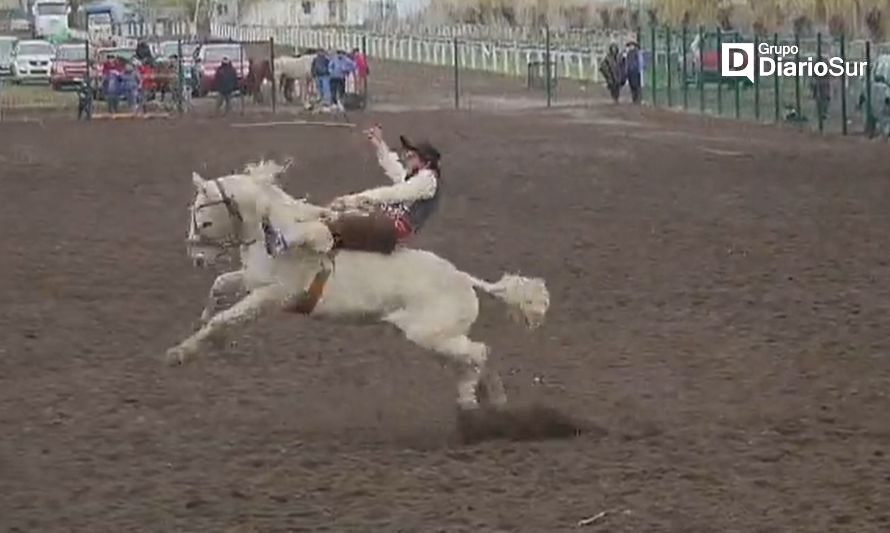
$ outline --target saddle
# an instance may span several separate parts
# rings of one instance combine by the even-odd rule
[[[334,250],[350,250],[370,252],[384,254],[391,254],[396,248],[398,241],[395,225],[390,217],[379,211],[374,211],[366,214],[352,213],[342,214],[335,219],[326,223],[334,238]]]

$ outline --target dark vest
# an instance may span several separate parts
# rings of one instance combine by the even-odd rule
[[[409,204],[401,204],[398,208],[399,212],[407,221],[415,233],[418,232],[428,219],[437,209],[442,185],[441,176],[439,171],[433,171],[436,177],[437,183],[436,190],[432,198],[419,200]],[[405,181],[409,180],[417,173],[415,172],[406,176]]]

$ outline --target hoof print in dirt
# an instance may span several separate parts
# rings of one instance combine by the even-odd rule
[[[560,439],[567,439],[585,435],[603,436],[607,431],[588,422],[576,419],[561,412],[554,408],[541,405],[531,405],[519,407],[504,407],[500,408],[486,407],[470,410],[459,410],[457,417],[458,432],[463,443],[469,444],[492,440],[526,441]]]

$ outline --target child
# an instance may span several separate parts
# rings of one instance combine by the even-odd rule
[[[91,117],[92,95],[92,89],[85,81],[81,81],[78,86],[77,92],[78,100],[78,110],[77,119],[81,120],[85,114],[87,119]]]

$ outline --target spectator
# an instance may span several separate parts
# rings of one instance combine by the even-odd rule
[[[102,92],[106,101],[109,113],[113,114],[118,112],[118,102],[121,91],[121,73],[118,69],[118,63],[116,57],[110,56],[103,65],[102,82]]]
[[[344,109],[343,102],[346,90],[346,77],[355,71],[355,64],[351,58],[342,50],[338,50],[336,54],[332,59],[330,63],[330,78],[332,98],[333,103],[342,111]]]
[[[813,76],[810,81],[810,87],[812,96],[816,104],[817,113],[821,116],[822,120],[827,120],[830,106],[831,96],[831,86],[829,77],[826,75],[820,76]]]
[[[224,105],[226,115],[231,111],[231,98],[238,85],[238,75],[232,64],[228,57],[223,57],[220,67],[216,70],[214,81],[214,88],[217,93],[216,108],[217,114]]]
[[[607,53],[599,65],[599,70],[605,80],[607,87],[614,102],[618,103],[620,95],[620,91],[625,82],[625,77],[626,71],[624,62],[624,58],[620,55],[618,44],[611,44]]]
[[[85,114],[88,118],[91,116],[92,90],[91,86],[83,80],[79,82],[77,90],[78,104],[78,110],[77,119],[81,120]]]
[[[641,100],[642,74],[643,60],[638,45],[635,41],[629,41],[626,46],[624,62],[625,64],[625,76],[631,92],[633,103],[639,104]]]
[[[193,89],[192,78],[190,74],[185,71],[184,65],[179,62],[179,56],[176,54],[172,54],[169,59],[170,63],[173,67],[174,83],[172,84],[173,88],[174,102],[182,102],[184,108],[187,109],[191,108],[191,101]]]
[[[870,138],[879,137],[890,138],[890,84],[882,74],[876,74],[871,85],[871,92],[867,95],[864,90],[860,95],[857,107],[863,114],[864,118],[866,135]],[[869,100],[871,105],[869,110]]]
[[[354,92],[364,94],[365,88],[366,80],[370,72],[366,57],[357,47],[352,52],[352,58],[355,65],[355,73],[354,77],[355,83],[355,87]]]
[[[316,81],[318,91],[323,106],[330,105],[330,61],[326,52],[324,49],[319,49],[311,65],[311,72],[313,77]]]
[[[138,72],[133,64],[128,64],[125,68],[124,72],[120,79],[119,94],[125,98],[131,110],[135,113],[139,111],[141,101],[140,97],[141,87],[141,80]]]

